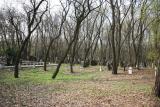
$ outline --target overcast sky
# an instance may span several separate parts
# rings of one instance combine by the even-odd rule
[[[23,3],[26,3],[30,0],[0,0],[0,9],[6,8],[9,7],[15,7],[17,10],[22,11],[23,9],[22,10]],[[59,0],[48,0],[49,4],[50,2],[50,6],[53,12],[54,10],[55,12],[58,11],[59,6],[60,4],[59,5]]]

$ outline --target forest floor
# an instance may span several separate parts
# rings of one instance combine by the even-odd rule
[[[106,70],[106,67],[101,73],[99,70],[99,66],[89,67],[84,69],[77,66],[74,68],[76,73],[71,74],[67,65],[63,65],[56,79],[52,81],[51,77],[54,71],[54,68],[50,68],[47,72],[43,72],[42,68],[30,69],[20,70],[20,78],[16,79],[13,76],[13,72],[8,70],[0,71],[0,107],[160,107],[160,100],[154,96],[152,92],[155,80],[154,71],[150,69],[144,69],[139,71],[135,70],[132,75],[128,75],[127,71],[125,72],[120,68],[117,75],[112,75],[111,72]]]

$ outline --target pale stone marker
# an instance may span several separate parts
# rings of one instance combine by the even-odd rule
[[[128,72],[128,74],[132,74],[133,70],[132,67],[129,67]]]
[[[102,66],[100,66],[100,73],[102,70]]]

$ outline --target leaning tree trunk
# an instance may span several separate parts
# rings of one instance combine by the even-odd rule
[[[73,39],[69,44],[64,56],[63,56],[58,65],[52,77],[52,79],[55,79],[57,75],[62,64],[67,56],[67,55],[71,48],[73,44],[76,40],[78,36],[80,28],[81,22],[77,22],[76,28],[74,34],[74,38]]]
[[[51,47],[54,40],[53,39],[50,43],[48,48],[47,49],[47,50],[44,61],[44,71],[47,71],[47,61]]]
[[[70,63],[70,68],[72,74],[74,72],[73,69],[74,60],[76,52],[76,48],[78,40],[79,32],[81,26],[81,22],[83,21],[78,21],[76,25],[76,28],[74,34],[74,39],[72,44],[71,45],[74,43],[73,50],[72,54],[71,52],[72,57]]]
[[[154,86],[155,95],[160,98],[160,61],[158,64],[158,69],[156,74],[155,87]]]
[[[44,67],[44,71],[47,71],[47,61],[50,51],[52,45],[54,41],[60,37],[61,35],[63,25],[66,19],[66,17],[68,13],[68,11],[63,18],[64,18],[61,23],[60,26],[60,28],[58,32],[58,36],[57,36],[54,38],[52,38],[48,48],[47,47],[47,52],[45,56]]]
[[[62,64],[67,56],[68,52],[69,52],[72,45],[74,41],[74,39],[73,39],[68,46],[67,50],[66,50],[65,54],[62,58],[58,64],[58,65],[52,77],[52,79],[55,79],[59,71]]]
[[[78,37],[76,37],[76,41],[74,42],[73,51],[71,55],[70,66],[70,72],[73,73],[74,73],[73,68],[74,62],[76,51],[76,49]],[[78,36],[78,35],[77,34],[77,36]]]

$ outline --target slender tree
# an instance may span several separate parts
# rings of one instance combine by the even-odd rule
[[[22,53],[24,50],[31,36],[41,22],[41,21],[43,17],[43,16],[47,10],[48,7],[48,2],[46,0],[42,0],[37,3],[35,0],[31,0],[30,2],[32,6],[32,8],[31,9],[26,7],[26,8],[23,9],[25,10],[27,17],[27,34],[24,40],[23,41],[21,46],[18,52],[17,53],[15,64],[15,66],[14,77],[17,78],[19,77],[19,65]],[[46,6],[45,10],[43,12],[39,12],[40,6],[44,3],[42,2],[46,2],[47,3]],[[13,20],[14,22],[14,19]]]
[[[93,5],[93,2],[91,0],[77,1],[78,0],[74,1],[73,0],[72,4],[74,8],[74,13],[76,21],[75,24],[76,22],[75,29],[73,35],[73,37],[69,44],[68,43],[68,47],[64,55],[61,59],[57,67],[55,72],[54,73],[52,77],[53,79],[56,78],[57,75],[61,66],[61,65],[64,61],[67,56],[67,55],[71,48],[72,48],[72,58],[70,62],[71,72],[73,72],[73,63],[75,55],[75,49],[76,51],[77,42],[79,37],[80,27],[81,29],[81,24],[87,17],[91,12],[100,6],[102,2],[100,2],[100,5],[95,7],[91,6]],[[72,47],[73,44],[73,49]]]

